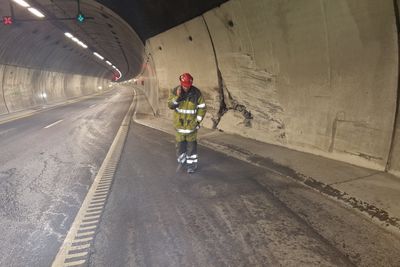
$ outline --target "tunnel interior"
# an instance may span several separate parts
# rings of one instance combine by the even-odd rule
[[[195,83],[204,93],[209,110],[204,126],[293,149],[380,170],[388,170],[398,175],[400,168],[400,150],[398,114],[398,29],[396,23],[398,11],[396,1],[348,0],[335,2],[327,0],[295,1],[264,0],[196,1],[131,1],[85,0],[79,1],[27,0],[29,7],[22,6],[14,1],[1,1],[0,15],[12,18],[12,25],[2,24],[0,28],[0,114],[7,114],[49,103],[57,103],[71,98],[98,92],[110,87],[113,81],[126,82],[142,91],[147,97],[147,106],[142,105],[143,112],[167,118],[172,117],[165,104],[170,89],[178,84],[177,76],[188,71],[195,77]],[[31,7],[41,11],[45,18],[38,18],[27,10]],[[82,23],[76,20],[80,13],[86,18]],[[70,34],[79,41],[66,37],[66,33]]]

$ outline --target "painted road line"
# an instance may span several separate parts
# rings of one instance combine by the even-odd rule
[[[94,199],[92,200],[101,201],[105,201],[107,198],[107,196],[103,197],[92,198]]]
[[[101,215],[93,215],[93,216],[89,214],[90,215],[86,215],[84,216],[85,220],[99,219]]]
[[[88,222],[81,223],[81,225],[79,226],[83,227],[90,226],[98,223],[98,220],[90,222]],[[79,227],[78,231],[80,229]]]
[[[83,238],[79,238],[79,237],[74,239],[75,244],[76,243],[81,242],[87,242],[93,240],[94,237],[92,236],[90,237]]]
[[[17,128],[11,128],[0,132],[0,136],[4,134],[6,134],[16,129]]]
[[[97,228],[97,225],[91,225],[93,226],[81,227],[80,226],[79,231],[92,230]]]
[[[102,210],[99,210],[95,211],[87,211],[86,214],[89,214],[94,215],[98,214],[102,212]]]
[[[60,120],[58,121],[57,121],[43,128],[47,129],[63,121],[64,120]]]
[[[65,267],[74,266],[78,266],[83,264],[87,261],[85,260],[81,260],[77,261],[65,263],[64,265],[61,266],[67,266]]]
[[[73,253],[68,254],[66,257],[68,259],[80,257],[83,257],[87,255],[88,253],[86,250],[85,252]]]
[[[96,234],[95,233],[95,231],[89,231],[91,232],[86,232],[78,234],[75,236],[79,238],[80,237],[86,237],[92,235]]]
[[[87,244],[74,246],[71,246],[71,247],[70,251],[74,251],[81,250],[85,249],[90,248],[90,243]]]
[[[87,212],[100,211],[104,208],[102,207],[98,207],[96,208],[89,208],[88,207]]]

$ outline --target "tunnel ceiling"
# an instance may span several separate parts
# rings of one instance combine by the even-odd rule
[[[110,78],[117,73],[107,64],[106,60],[112,62],[121,72],[123,77],[121,81],[135,77],[141,72],[144,52],[144,41],[148,38],[189,20],[227,1],[225,0],[98,0],[25,0],[31,7],[35,7],[45,14],[45,18],[36,18],[28,12],[26,7],[22,7],[11,0],[0,0],[0,16],[13,16],[14,23],[8,26],[0,25],[0,64],[12,65],[43,70]],[[66,32],[71,33],[89,47],[84,49],[64,36]],[[80,11],[88,18],[82,23],[77,22],[76,17],[78,13],[78,3],[80,3]],[[97,52],[103,56],[105,60],[100,60],[93,56],[93,52]]]
[[[98,0],[96,1],[106,6],[115,12],[131,25],[143,41],[151,37],[200,15],[205,12],[227,1],[228,0]]]
[[[0,16],[12,16],[14,21],[12,25],[6,26],[0,23],[0,64],[17,66],[42,70],[109,78],[119,73],[112,68],[113,64],[122,74],[122,80],[129,79],[141,72],[144,48],[143,43],[130,26],[113,11],[93,0],[80,0],[80,10],[87,18],[82,24],[76,20],[78,11],[78,0],[25,0],[29,5],[41,11],[46,17],[39,18],[31,14],[28,9],[10,0],[0,0]],[[76,42],[66,37],[65,33],[70,33],[89,47],[83,48]],[[95,56],[94,51],[104,57],[103,61]],[[110,67],[107,61],[112,63]]]

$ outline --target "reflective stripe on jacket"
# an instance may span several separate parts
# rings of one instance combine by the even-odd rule
[[[204,118],[206,111],[206,105],[203,97],[199,89],[193,86],[189,90],[186,94],[182,87],[181,91],[181,95],[179,98],[176,93],[180,85],[171,90],[169,95],[168,102],[168,108],[175,110],[174,115],[174,126],[178,133],[187,134],[196,131],[196,128]]]

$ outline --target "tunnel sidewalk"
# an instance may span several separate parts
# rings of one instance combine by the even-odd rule
[[[205,128],[200,128],[198,138],[199,144],[253,164],[273,171],[287,177],[291,178],[343,203],[347,206],[353,208],[367,216],[377,223],[397,232],[400,231],[400,187],[400,178],[388,173],[364,168],[314,155],[293,150],[278,146],[260,142],[239,136]],[[176,134],[169,119],[135,114],[134,121],[140,124],[166,132],[170,134]]]

